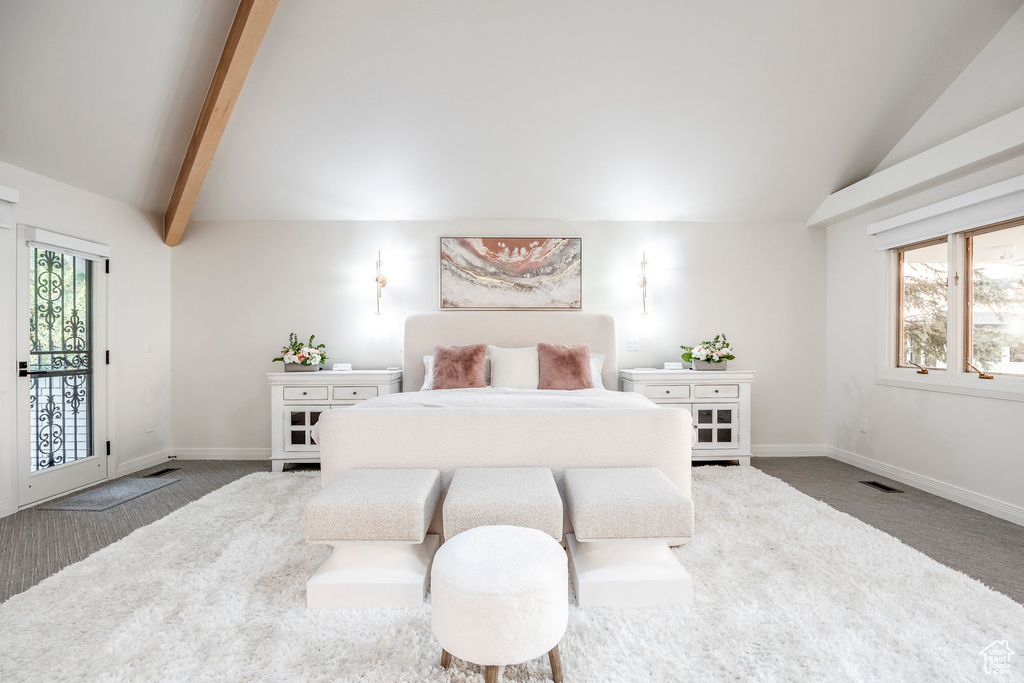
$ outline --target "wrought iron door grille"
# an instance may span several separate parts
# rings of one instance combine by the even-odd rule
[[[91,278],[89,262],[83,258],[32,247],[30,268],[29,315],[30,350],[29,363],[30,389],[30,436],[31,470],[36,471],[73,462],[93,455],[92,440],[92,388],[93,361],[91,325]]]

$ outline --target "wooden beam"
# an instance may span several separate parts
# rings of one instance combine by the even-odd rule
[[[279,0],[240,0],[239,6],[180,170],[164,219],[164,242],[171,247],[179,244],[212,161],[236,101],[276,8]]]

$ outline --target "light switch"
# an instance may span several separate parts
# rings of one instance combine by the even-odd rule
[[[627,351],[640,351],[640,341],[639,337],[627,337],[626,339]]]

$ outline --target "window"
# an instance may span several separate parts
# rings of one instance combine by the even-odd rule
[[[948,238],[942,238],[898,249],[898,334],[897,365],[903,367],[914,366],[939,369],[946,367],[948,348],[947,337],[949,273]]]
[[[968,362],[989,373],[1024,375],[1024,223],[1015,226],[984,229],[966,234],[967,279],[965,341]]]
[[[923,370],[946,370],[946,377],[970,372],[989,379],[993,375],[1024,376],[1024,217],[892,249],[895,260],[894,296],[896,316],[893,344],[896,367]]]

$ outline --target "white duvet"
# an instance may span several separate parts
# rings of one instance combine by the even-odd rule
[[[657,405],[638,393],[590,389],[569,391],[551,390],[531,390],[485,387],[481,388],[438,390],[396,393],[370,399],[354,405],[350,410],[369,410],[385,408],[506,408],[514,409],[529,408],[584,408],[603,409],[626,408],[647,408],[656,409]]]

